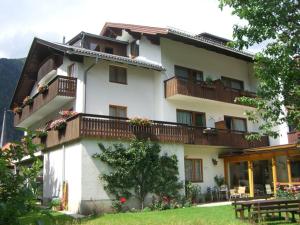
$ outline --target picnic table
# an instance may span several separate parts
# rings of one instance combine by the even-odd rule
[[[235,213],[237,218],[238,218],[238,214],[240,214],[240,219],[245,219],[245,212],[247,209],[248,213],[248,219],[251,220],[255,220],[256,217],[259,221],[260,221],[262,214],[277,213],[281,216],[281,213],[284,212],[286,213],[286,219],[288,219],[288,213],[292,213],[293,219],[295,214],[300,214],[300,200],[277,199],[272,199],[274,200],[257,200],[237,201],[233,203],[233,204],[235,208]]]

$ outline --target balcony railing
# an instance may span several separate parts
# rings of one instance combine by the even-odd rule
[[[47,104],[56,97],[58,96],[67,97],[75,97],[76,95],[76,91],[77,79],[75,78],[63,76],[58,76],[48,83],[48,90],[44,93],[38,93],[34,96],[31,98],[33,98],[33,102],[31,105],[27,105],[22,107],[22,112],[20,113],[16,113],[14,117],[14,125],[17,126],[23,121],[32,115],[41,108]]]
[[[225,102],[230,103],[235,103],[234,101],[236,97],[240,97],[244,96],[249,97],[256,97],[255,93],[247,91],[234,89],[229,88],[224,86],[221,80],[212,81],[212,83],[208,84],[205,82],[194,82],[181,78],[175,76],[175,77],[169,79],[165,81],[165,98],[171,97],[177,95],[183,95],[190,96],[207,99]]]
[[[44,76],[53,70],[55,70],[60,66],[62,65],[63,61],[63,60],[62,56],[57,55],[53,55],[45,59],[41,64],[39,68],[38,75],[37,81],[38,79],[38,81],[42,79]]]
[[[291,144],[296,144],[300,143],[300,131],[292,131],[294,132],[289,132],[288,135],[288,143]]]
[[[191,144],[204,145],[225,146],[235,148],[247,148],[267,146],[269,145],[268,137],[264,137],[259,141],[248,142],[245,138],[245,133],[228,130],[215,129],[211,129],[200,127],[196,127],[175,123],[159,121],[151,121],[151,125],[147,126],[132,125],[128,119],[105,116],[86,114],[79,114],[67,120],[68,121],[65,130],[59,131],[52,130],[48,131],[48,135],[44,142],[46,148],[50,148],[63,143],[86,137],[93,138],[118,140],[120,139],[127,140],[135,136],[145,138],[149,138],[153,141],[172,143]],[[40,138],[36,138],[37,143],[41,142]]]

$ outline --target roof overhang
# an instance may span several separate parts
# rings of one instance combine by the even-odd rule
[[[111,23],[109,22],[105,24],[100,33],[100,35],[106,36],[114,38],[121,35],[123,29],[129,33],[135,38],[139,39],[143,34],[147,37],[152,41],[159,44],[159,39],[162,37],[197,47],[202,48],[219,53],[225,55],[243,60],[249,62],[254,62],[254,57],[252,54],[229,47],[213,41],[202,36],[189,34],[189,33],[172,28],[164,28],[144,26],[127,24],[117,23]]]

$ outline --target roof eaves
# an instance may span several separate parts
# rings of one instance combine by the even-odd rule
[[[186,38],[201,42],[206,44],[211,45],[216,47],[221,48],[228,51],[248,57],[252,59],[254,58],[254,55],[250,53],[248,53],[244,51],[242,51],[228,47],[226,46],[212,41],[201,37],[196,37],[196,36],[183,31],[178,30],[174,28],[168,28],[168,33],[169,33],[180,36]]]

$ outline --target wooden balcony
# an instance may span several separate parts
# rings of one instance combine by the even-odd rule
[[[288,143],[291,144],[296,144],[300,143],[300,131],[292,131],[294,132],[289,132],[288,135]]]
[[[248,142],[245,138],[246,133],[237,132],[228,130],[214,129],[210,129],[199,127],[194,127],[176,123],[157,121],[151,121],[151,125],[147,126],[142,126],[132,125],[128,119],[105,116],[86,114],[79,114],[71,118],[69,118],[65,130],[61,131],[49,130],[47,138],[43,140],[36,138],[36,143],[44,143],[46,148],[50,148],[55,146],[82,138],[92,138],[118,140],[128,140],[135,136],[140,137],[149,138],[153,141],[168,143],[195,144],[202,145],[224,146],[241,149],[242,148],[248,148],[265,146],[269,145],[268,137],[263,137],[260,141]]]
[[[63,61],[63,57],[59,55],[54,55],[45,59],[41,64],[38,71],[38,76],[37,80],[39,81],[46,75],[52,71],[57,70],[58,67],[62,65]]]
[[[165,97],[170,99],[181,95],[207,99],[224,102],[229,103],[235,103],[234,101],[236,97],[240,97],[244,96],[249,97],[256,97],[255,93],[246,91],[228,88],[224,86],[221,80],[217,80],[208,85],[204,82],[197,82],[197,83],[189,81],[185,79],[181,78],[175,76],[175,77],[169,79],[165,81]]]
[[[48,83],[48,90],[44,93],[37,93],[33,98],[33,102],[31,105],[27,105],[22,107],[22,111],[20,114],[16,113],[14,117],[14,125],[20,127],[28,127],[33,123],[43,118],[69,101],[73,99],[76,95],[76,91],[77,79],[75,78],[63,76],[58,76]]]

